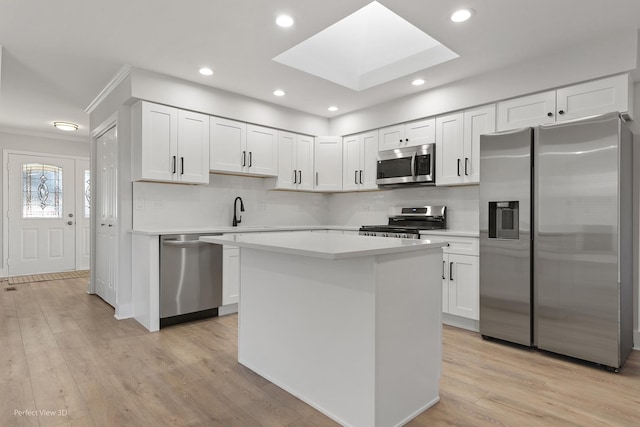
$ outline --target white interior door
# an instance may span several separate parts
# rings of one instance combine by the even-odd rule
[[[46,273],[72,270],[76,267],[75,240],[76,197],[75,190],[75,161],[71,159],[32,155],[10,154],[8,160],[8,236],[9,240],[8,251],[8,274],[12,275]]]
[[[81,270],[86,270],[90,268],[90,249],[91,245],[90,230],[91,179],[90,174],[90,164],[88,160],[77,160],[76,163],[76,256],[76,269]]]
[[[96,228],[96,253],[95,292],[110,305],[115,306],[116,300],[116,281],[117,273],[116,254],[117,248],[115,244],[117,235],[117,177],[118,173],[117,164],[117,143],[116,128],[114,127],[106,132],[96,140],[96,169],[97,174],[95,178]]]

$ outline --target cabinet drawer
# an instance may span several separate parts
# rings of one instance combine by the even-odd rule
[[[443,252],[445,253],[467,255],[479,255],[479,239],[470,237],[469,238],[461,237],[456,237],[452,238],[444,238],[450,245],[443,247]]]

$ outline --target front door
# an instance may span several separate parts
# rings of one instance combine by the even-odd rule
[[[76,203],[76,165],[73,159],[32,155],[10,154],[8,162],[8,236],[9,240],[8,257],[8,275],[32,274],[65,271],[76,269],[76,219],[78,215]]]

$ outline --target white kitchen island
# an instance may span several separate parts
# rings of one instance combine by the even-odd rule
[[[441,296],[442,242],[300,232],[294,233],[258,233],[201,237],[202,242],[240,246],[240,284],[238,360],[242,364],[291,393],[341,424],[356,427],[382,427],[402,425],[438,401],[441,366]]]

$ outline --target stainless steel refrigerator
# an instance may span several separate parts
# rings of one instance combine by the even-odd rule
[[[480,331],[482,335],[525,345],[600,364],[615,369],[621,367],[632,348],[632,136],[624,121],[615,113],[570,122],[480,136]]]

